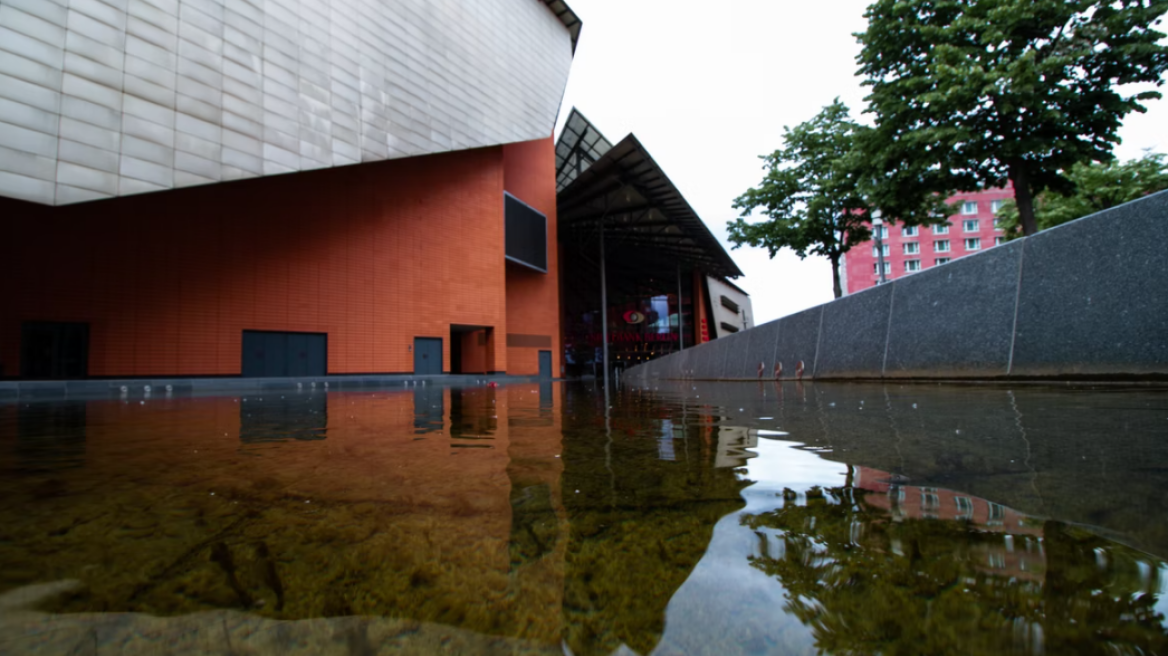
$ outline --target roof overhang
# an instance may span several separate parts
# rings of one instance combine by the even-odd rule
[[[647,269],[670,270],[678,264],[726,278],[743,276],[742,272],[636,137],[631,134],[613,147],[574,108],[557,147],[558,231],[562,242],[586,243],[594,240],[603,224],[606,243],[633,247]]]
[[[573,53],[574,55],[578,42],[582,26],[582,22],[570,7],[562,0],[543,0],[544,2],[566,27],[570,34],[572,43]]]

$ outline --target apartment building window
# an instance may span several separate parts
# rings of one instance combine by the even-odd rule
[[[939,509],[940,505],[940,501],[939,496],[936,492],[936,488],[922,487],[921,504],[922,508],[932,510]]]
[[[939,258],[935,258],[935,265],[942,265],[947,263],[951,260],[950,259],[949,257],[943,257]]]
[[[906,226],[902,228],[902,235],[906,237],[914,237],[918,235],[918,227],[914,226]]]
[[[921,270],[921,265],[920,260],[906,260],[904,264],[906,272],[915,272]]]
[[[1001,229],[1001,220],[998,216],[993,219],[993,226],[995,230],[997,230]]]
[[[970,251],[975,251],[981,249],[980,238],[968,238],[964,240],[964,244],[965,250]]]
[[[1000,236],[996,236],[994,245],[999,246],[1003,244],[1005,240],[1004,237]]]
[[[877,257],[880,255],[880,251],[882,251],[884,257],[890,257],[890,244],[882,244],[882,248],[878,250],[874,245],[872,251],[873,257]]]
[[[944,235],[949,234],[950,227],[949,224],[944,224],[942,225],[938,225],[933,227],[933,233],[937,235]]]
[[[979,232],[979,221],[975,219],[973,220],[967,220],[963,221],[963,232]]]
[[[987,502],[988,506],[988,524],[993,525],[995,524],[1000,525],[1003,521],[1005,517],[1005,507],[999,504],[991,502]]]
[[[1004,199],[999,199],[991,201],[991,211],[996,215],[1001,209],[1004,203]]]
[[[950,252],[950,241],[946,239],[947,240],[936,240],[934,243],[934,251],[941,253]]]
[[[973,215],[977,214],[978,210],[978,203],[975,201],[964,201],[962,205],[961,213],[964,215]]]
[[[892,266],[891,262],[886,261],[884,264],[884,271],[885,275],[890,275],[892,272]],[[874,275],[879,275],[879,263],[874,263],[873,266],[874,271]]]
[[[909,255],[919,254],[919,242],[909,242],[903,244],[903,250],[904,254]]]
[[[958,519],[972,519],[973,511],[973,506],[972,501],[969,497],[959,496],[955,496],[954,499],[958,514]]]
[[[875,237],[879,239],[884,240],[888,238],[888,231],[887,226],[879,226],[874,229],[874,233]]]

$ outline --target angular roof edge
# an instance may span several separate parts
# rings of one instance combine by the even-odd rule
[[[694,262],[702,262],[707,273],[725,278],[742,277],[743,273],[710,230],[634,134],[629,134],[566,184],[557,194],[557,204],[562,235],[573,227],[573,223],[595,221],[600,214],[594,209],[590,214],[578,215],[569,208],[619,191],[630,186],[635,187],[651,207],[695,243],[687,249],[697,249],[701,254],[691,252],[689,257]],[[636,221],[622,224],[623,229],[636,229]],[[623,210],[619,207],[604,210],[603,215]]]
[[[573,54],[575,54],[582,26],[582,22],[572,9],[562,0],[542,0],[548,7],[566,27],[570,34],[572,42]]]

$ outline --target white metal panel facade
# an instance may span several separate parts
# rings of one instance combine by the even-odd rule
[[[572,60],[572,38],[562,22],[540,0],[73,0],[0,0],[0,195],[46,204],[65,204],[159,190],[550,137]]]
[[[752,302],[749,296],[735,287],[715,277],[706,277],[707,286],[713,315],[710,330],[711,335],[715,338],[725,337],[731,334],[755,327],[753,316]],[[723,297],[738,309],[733,309],[722,302]],[[735,330],[727,330],[722,324],[730,326]]]

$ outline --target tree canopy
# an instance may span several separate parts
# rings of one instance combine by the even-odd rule
[[[1075,190],[1070,196],[1046,191],[1035,200],[1035,216],[1038,229],[1042,230],[1143,197],[1149,194],[1168,189],[1168,159],[1162,154],[1149,153],[1142,158],[1123,162],[1076,164],[1065,175],[1073,183]],[[1017,206],[1011,201],[1007,201],[998,213],[998,225],[1004,230],[1007,240],[1022,236]]]
[[[872,235],[869,225],[871,210],[876,209],[909,225],[945,220],[947,209],[940,198],[912,181],[916,169],[906,167],[886,176],[865,149],[870,129],[853,121],[848,107],[837,98],[813,118],[792,128],[784,126],[784,146],[770,154],[761,156],[766,174],[759,185],[748,190],[734,201],[734,207],[742,212],[741,217],[728,222],[729,239],[737,249],[744,244],[766,248],[773,259],[780,249],[791,249],[801,258],[811,255],[825,256],[831,261],[833,269],[833,288],[836,299],[842,295],[839,267],[841,257],[855,245],[868,241]],[[768,218],[760,223],[746,221],[756,210]]]
[[[759,543],[750,565],[782,582],[787,602],[783,610],[810,628],[819,653],[841,655],[882,654],[888,655],[1042,653],[1061,654],[1162,653],[1168,643],[1163,627],[1164,616],[1139,572],[1161,567],[1159,560],[1078,528],[1049,520],[1041,523],[1041,535],[1025,532],[1010,537],[969,522],[897,516],[869,500],[877,494],[847,486],[809,489],[801,502],[793,493],[780,509],[741,515],[741,523],[755,531]],[[1028,568],[1011,563],[1014,542],[1025,553],[1028,539],[1041,537],[1042,552],[1034,548]]]
[[[1020,218],[1026,235],[1036,232],[1032,196],[1046,190],[1069,192],[1074,184],[1064,173],[1080,162],[1110,161],[1123,118],[1132,111],[1145,112],[1143,101],[1162,97],[1158,91],[1121,92],[1120,86],[1136,83],[1163,84],[1162,76],[1168,68],[1168,47],[1158,44],[1165,35],[1154,28],[1168,9],[1168,0],[876,0],[867,10],[868,31],[856,35],[863,47],[858,60],[871,92],[867,99],[877,122],[868,148],[891,169],[911,167],[927,172],[924,184],[942,195],[950,189],[971,191],[983,186],[1004,186],[1008,179],[1014,186]]]

